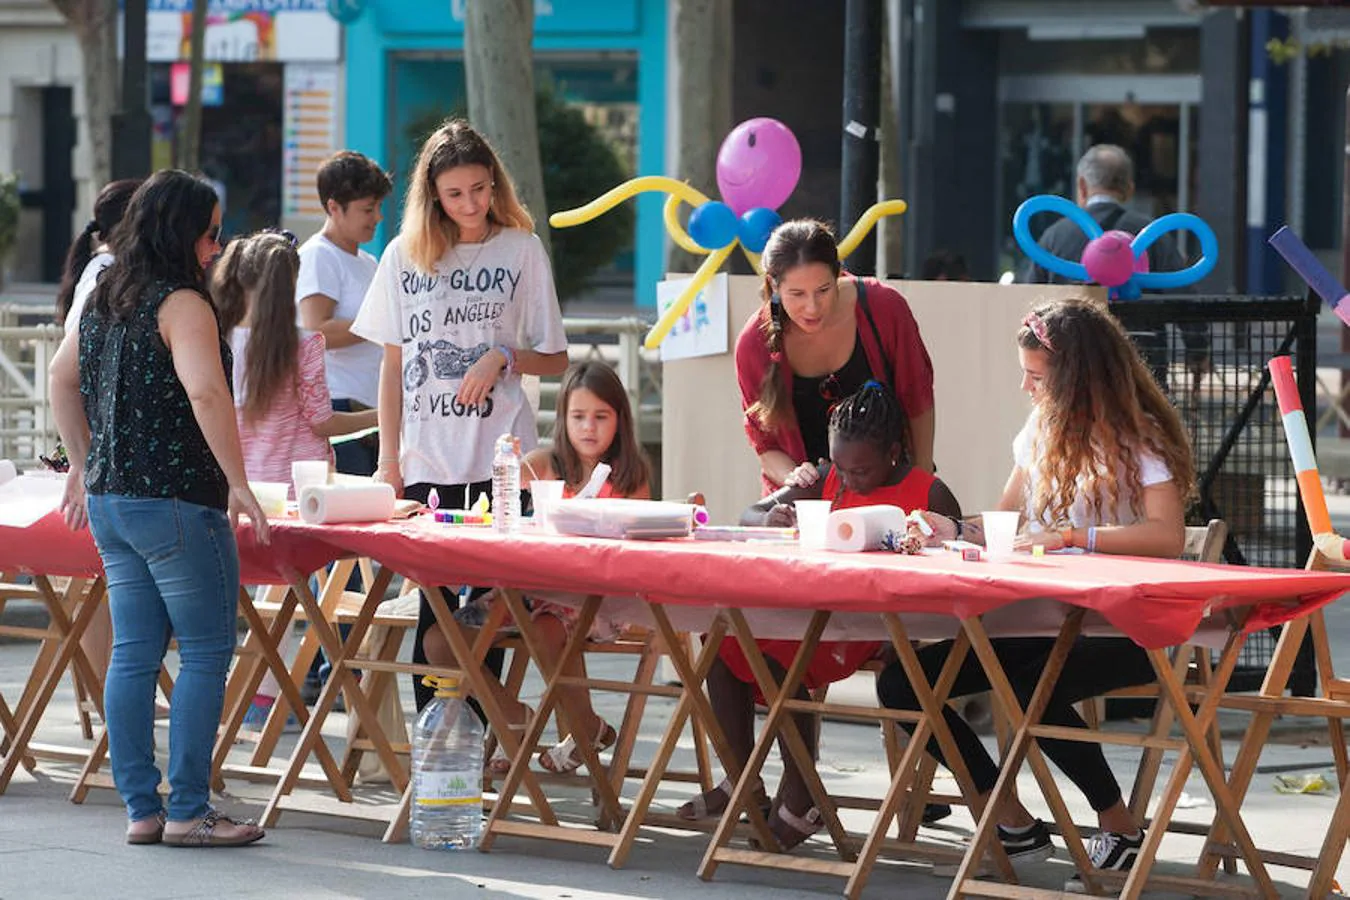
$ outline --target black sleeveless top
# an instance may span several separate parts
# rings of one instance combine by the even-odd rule
[[[855,336],[854,349],[849,359],[836,372],[817,377],[805,377],[794,375],[792,382],[793,404],[805,448],[807,461],[813,462],[830,457],[828,441],[828,426],[830,411],[836,403],[857,392],[872,375],[861,337]]]
[[[84,478],[87,492],[146,498],[174,498],[224,511],[228,506],[227,480],[201,432],[185,390],[176,373],[170,351],[159,333],[158,312],[167,297],[183,285],[163,283],[151,287],[127,321],[104,315],[91,308],[81,319],[79,331],[80,389],[92,436]],[[223,339],[219,347],[226,384],[230,384],[232,352]]]

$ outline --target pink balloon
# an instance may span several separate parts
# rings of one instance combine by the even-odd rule
[[[745,121],[734,128],[722,143],[718,154],[716,172],[721,198],[739,216],[753,208],[776,209],[787,200],[795,188],[801,171],[801,152],[799,144],[789,128],[775,119],[762,117]]]
[[[1148,272],[1148,259],[1146,254],[1141,254],[1136,260],[1131,243],[1134,235],[1114,229],[1089,242],[1083,253],[1081,261],[1093,283],[1112,288],[1124,284],[1136,272]]]

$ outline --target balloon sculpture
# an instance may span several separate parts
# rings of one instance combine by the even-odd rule
[[[708,256],[675,302],[663,313],[644,341],[646,348],[656,349],[738,245],[757,272],[762,272],[759,256],[773,230],[783,221],[776,211],[794,191],[801,171],[801,151],[795,136],[783,123],[767,117],[744,121],[731,131],[722,144],[717,157],[716,174],[722,201],[712,200],[688,184],[665,176],[641,176],[619,185],[582,207],[553,214],[548,221],[555,228],[572,227],[590,221],[639,193],[653,191],[669,194],[663,211],[667,231],[676,244],[690,253]],[[838,246],[841,259],[851,253],[882,217],[902,214],[907,207],[903,200],[889,200],[870,206]],[[692,207],[686,231],[679,222],[678,207],[682,201]]]
[[[1218,241],[1212,229],[1199,217],[1186,213],[1172,213],[1153,221],[1136,235],[1116,230],[1105,232],[1086,210],[1058,195],[1038,195],[1025,200],[1015,212],[1013,222],[1014,237],[1022,250],[1033,262],[1050,272],[1080,282],[1093,282],[1108,288],[1112,299],[1137,299],[1142,289],[1166,290],[1186,286],[1202,279],[1212,271],[1218,259]],[[1076,262],[1055,256],[1036,242],[1030,231],[1030,220],[1040,212],[1057,212],[1074,222],[1089,239],[1080,261]],[[1200,260],[1186,268],[1169,272],[1149,272],[1146,250],[1162,236],[1173,231],[1190,231],[1199,237],[1201,248]]]

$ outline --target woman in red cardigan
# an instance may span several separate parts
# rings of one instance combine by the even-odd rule
[[[917,468],[933,471],[934,410],[932,365],[909,306],[897,291],[873,279],[860,279],[842,272],[835,237],[826,224],[813,220],[794,220],[781,224],[770,237],[762,256],[765,303],[744,326],[736,342],[735,359],[747,434],[760,459],[766,495],[787,483],[797,468],[803,468],[795,479],[809,483],[815,479],[814,462],[828,458],[827,425],[830,407],[873,378],[891,387],[910,421],[911,455]]]

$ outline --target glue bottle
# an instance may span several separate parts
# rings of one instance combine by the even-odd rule
[[[492,467],[492,525],[495,531],[510,533],[518,530],[521,515],[520,502],[520,475],[521,463],[518,440],[509,434],[503,434],[495,443]]]

